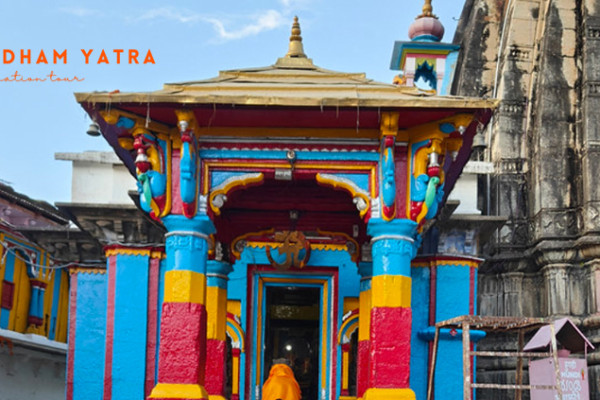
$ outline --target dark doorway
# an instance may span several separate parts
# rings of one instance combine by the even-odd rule
[[[286,359],[294,372],[295,377],[301,388],[303,400],[318,400],[320,338],[321,288],[290,286],[283,287],[277,286],[266,287],[266,308],[264,362],[265,366],[263,382],[267,379],[273,360]]]

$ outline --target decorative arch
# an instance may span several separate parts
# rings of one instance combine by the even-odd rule
[[[240,357],[241,353],[245,352],[245,347],[244,332],[238,320],[237,316],[231,313],[227,313],[226,330],[226,334],[231,340],[232,345],[231,354],[232,377],[231,388],[231,400],[239,400],[240,386],[240,374],[241,368]]]
[[[342,365],[341,372],[342,376],[341,389],[341,396],[350,396],[350,376],[351,364],[354,364],[354,369],[356,372],[356,359],[351,359],[351,355],[356,355],[356,349],[352,349],[352,341],[351,337],[354,332],[357,332],[359,325],[359,309],[355,309],[344,316],[342,324],[338,332],[338,343],[341,347],[342,353]],[[356,342],[354,342],[354,346],[356,347]]]
[[[238,323],[237,318],[234,314],[229,313],[227,314],[226,329],[226,334],[231,338],[232,342],[232,348],[238,349],[242,352],[245,352],[245,339],[244,332],[240,324]]]
[[[343,321],[338,333],[338,344],[341,345],[345,343],[349,343],[350,337],[354,331],[358,328],[358,324],[359,318],[358,309],[355,309],[343,319]]]

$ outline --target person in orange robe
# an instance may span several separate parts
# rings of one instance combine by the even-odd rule
[[[286,364],[279,363],[273,365],[269,373],[269,377],[263,385],[262,396],[262,400],[301,400],[301,390],[294,376],[292,369]]]

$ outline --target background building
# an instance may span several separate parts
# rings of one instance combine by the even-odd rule
[[[7,400],[28,399],[64,399],[69,301],[69,277],[66,265],[61,265],[61,260],[55,258],[35,240],[36,235],[58,233],[64,235],[69,230],[68,221],[60,212],[48,203],[33,200],[14,191],[10,186],[0,183],[0,389],[0,397]]]
[[[507,217],[508,221],[486,246],[486,260],[480,269],[478,299],[481,314],[507,316],[571,316],[596,346],[599,341],[600,286],[599,281],[600,233],[599,104],[600,9],[596,1],[579,1],[467,0],[454,40],[461,48],[453,90],[454,94],[497,97],[501,103],[488,129],[475,141],[488,146],[483,159],[494,164],[493,174],[479,179],[479,203],[486,214]],[[510,364],[478,360],[479,381],[498,382],[514,379]],[[590,367],[591,398],[600,399],[600,352],[588,355]],[[490,346],[500,345],[503,339],[497,338],[486,342]],[[492,398],[489,392],[482,392],[479,398]]]

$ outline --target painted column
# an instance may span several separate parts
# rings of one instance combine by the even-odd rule
[[[31,296],[28,320],[28,325],[27,333],[34,333],[44,335],[43,323],[44,325],[43,316],[44,312],[43,308],[44,304],[44,297],[47,283],[37,279],[30,279],[31,289]]]
[[[205,387],[206,341],[206,278],[209,235],[215,231],[212,221],[205,215],[189,218],[178,215],[170,215],[163,218],[163,222],[168,231],[166,238],[167,265],[164,280],[164,295],[161,318],[158,375],[158,381],[149,398],[160,399],[209,399]]]
[[[462,315],[474,315],[476,311],[476,287],[477,269],[482,259],[466,256],[446,256],[440,255],[431,260],[431,268],[436,270],[435,279],[431,281],[435,288],[435,295],[431,307],[435,318],[429,331],[434,333],[433,324]],[[454,331],[442,330],[440,334],[437,352],[437,360],[434,381],[434,398],[442,399],[450,394],[462,397],[464,379],[462,370],[463,356],[462,329]],[[478,341],[485,336],[485,332],[472,329],[470,331],[471,351]],[[471,382],[474,382],[473,373],[475,361],[471,355]],[[433,335],[429,335],[429,339],[433,340]]]
[[[417,225],[414,221],[403,219],[395,219],[387,222],[381,219],[370,219],[368,226],[368,233],[372,238],[372,248],[373,270],[371,285],[370,353],[369,386],[363,397],[367,400],[382,399],[390,400],[403,399],[415,399],[415,393],[409,388],[410,362],[411,324],[412,317],[411,308],[411,260],[415,256],[417,247],[415,241]]]
[[[66,376],[66,400],[77,400],[102,399],[104,391],[105,351],[107,320],[107,299],[108,277],[104,268],[80,268],[76,266],[69,268],[70,280],[69,314],[67,367]]]
[[[226,377],[225,378],[226,370],[225,366],[227,349],[226,344],[227,302],[227,275],[234,270],[229,263],[213,260],[209,260],[207,264],[207,299],[206,303],[207,313],[207,332],[206,339],[207,343],[206,378],[206,389],[211,400],[225,400],[224,394]]]
[[[349,354],[351,347],[350,343],[344,343],[341,345],[342,353],[342,377],[341,392],[341,396],[349,396]]]
[[[370,342],[370,330],[371,298],[371,289],[372,263],[368,262],[359,262],[359,273],[361,277],[359,300],[359,320],[358,341],[357,364],[357,397],[362,398],[369,385],[370,357],[369,358]]]
[[[104,369],[104,400],[121,400],[145,397],[146,371],[145,366],[152,360],[148,360],[148,323],[152,317],[148,313],[150,258],[153,248],[122,245],[110,245],[105,247],[105,254],[107,258],[108,274],[108,283],[106,303],[106,333]]]
[[[231,400],[240,400],[240,362],[241,348],[232,348],[231,352],[232,356],[232,391]]]

